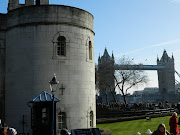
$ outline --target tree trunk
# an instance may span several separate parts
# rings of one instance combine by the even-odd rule
[[[126,108],[126,102],[127,104],[126,99],[126,95],[123,93],[124,104]]]
[[[116,95],[115,97],[114,93],[111,89],[110,87],[110,91],[113,96],[113,98],[117,106],[118,104],[119,107],[119,104],[117,102]]]
[[[107,89],[106,90],[106,104],[109,105],[108,100]]]

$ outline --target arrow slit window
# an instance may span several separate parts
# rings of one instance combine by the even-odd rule
[[[90,127],[93,127],[93,119],[94,115],[93,117],[93,111],[90,111]]]
[[[89,60],[92,60],[92,44],[90,40],[89,43]]]

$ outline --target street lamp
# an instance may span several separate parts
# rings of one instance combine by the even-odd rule
[[[50,87],[52,95],[52,100],[53,108],[53,112],[52,125],[52,135],[54,135],[55,131],[54,130],[54,120],[55,122],[54,117],[54,112],[55,114],[54,105],[54,92],[56,92],[57,87],[59,83],[60,82],[56,80],[56,75],[54,72],[54,76],[50,82],[49,80],[50,86]]]

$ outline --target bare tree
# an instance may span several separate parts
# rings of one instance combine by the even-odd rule
[[[107,93],[108,91],[111,92],[112,95],[115,103],[118,104],[117,101],[115,93],[115,90],[118,89],[120,90],[123,96],[124,103],[126,104],[126,96],[128,92],[131,88],[136,87],[143,84],[147,83],[148,79],[147,76],[143,70],[118,70],[114,68],[116,68],[112,62],[113,61],[105,61],[107,62],[103,62],[97,66],[96,64],[96,88],[98,88],[100,92],[105,92],[106,94],[106,101],[108,105],[108,97]],[[127,66],[127,68],[134,64],[133,62],[124,56],[119,60],[118,66],[122,66],[120,65]],[[140,65],[142,64],[139,64],[136,66]]]
[[[127,101],[126,103],[126,97],[128,90],[136,86],[137,86],[147,83],[148,79],[148,78],[144,71],[142,70],[132,70],[126,69],[128,70],[116,70],[114,76],[116,84],[115,87],[119,87],[118,88],[121,92],[123,96],[124,102],[126,105]],[[118,64],[121,65],[123,65],[129,67],[131,65],[133,65],[133,62],[124,56],[122,56],[124,57],[120,59]],[[140,63],[139,65],[141,65]]]
[[[109,103],[108,98],[108,92],[111,92],[112,95],[115,103],[117,104],[117,102],[115,93],[115,89],[114,85],[115,87],[114,72],[114,62],[112,61],[107,61],[103,62],[96,67],[97,71],[96,69],[97,73],[96,71],[96,88],[97,86],[100,92],[105,92],[106,94],[106,101],[107,105]]]

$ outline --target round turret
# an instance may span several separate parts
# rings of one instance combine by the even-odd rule
[[[95,75],[94,52],[94,41],[93,20],[93,16],[88,12],[77,8],[61,5],[41,5],[39,6],[27,6],[15,9],[8,12],[6,39],[6,96],[6,122],[11,125],[15,126],[20,133],[22,129],[22,116],[24,116],[25,127],[27,132],[31,133],[31,109],[27,104],[29,100],[41,92],[46,91],[50,94],[49,82],[55,72],[56,74],[57,80],[60,81],[56,91],[55,96],[61,100],[57,103],[56,110],[57,125],[56,130],[62,129],[62,125],[69,129],[96,127],[95,92]],[[62,114],[64,115],[65,120],[61,122]]]

